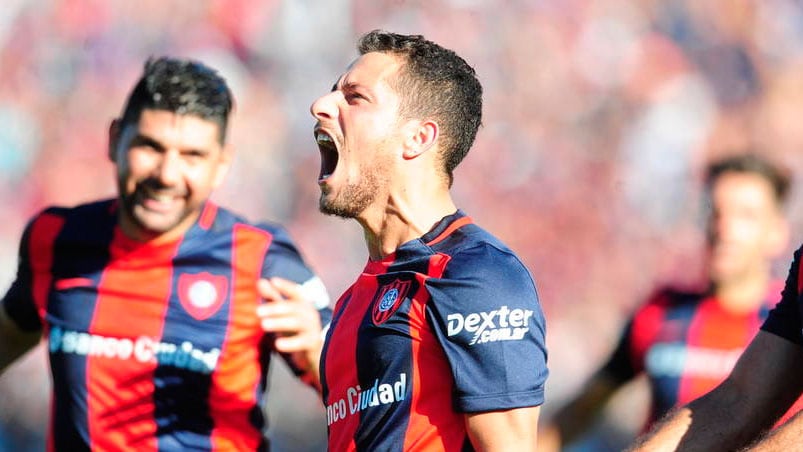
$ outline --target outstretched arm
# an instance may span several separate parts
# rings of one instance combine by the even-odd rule
[[[13,362],[18,358],[31,349],[40,341],[40,335],[38,332],[25,332],[18,327],[11,319],[6,312],[4,307],[0,303],[0,374]]]
[[[776,429],[770,434],[758,441],[753,446],[748,448],[746,452],[769,452],[781,450],[792,450],[794,445],[796,446],[800,444],[800,438],[803,437],[803,412],[802,410],[782,426]]]
[[[682,450],[687,451],[734,450],[743,447],[769,428],[794,402],[803,389],[803,348],[787,340],[768,332],[760,331],[746,350],[727,379],[711,392],[685,406],[672,411],[643,438],[635,444],[632,450],[649,452]],[[794,436],[794,445],[800,437]]]

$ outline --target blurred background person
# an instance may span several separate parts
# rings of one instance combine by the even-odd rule
[[[344,292],[364,263],[363,236],[352,224],[318,213],[318,153],[309,131],[313,122],[306,109],[316,94],[331,87],[332,78],[353,55],[353,41],[362,33],[378,28],[425,35],[471,60],[484,86],[484,127],[480,127],[474,149],[457,171],[453,192],[456,202],[488,230],[509,245],[539,279],[539,292],[547,318],[550,377],[542,417],[565,403],[607,358],[629,316],[657,285],[690,283],[705,273],[697,254],[705,242],[698,210],[705,162],[738,148],[756,147],[789,168],[798,180],[803,172],[803,130],[796,119],[803,116],[803,8],[798,0],[653,0],[634,2],[619,0],[308,0],[139,0],[6,0],[0,10],[0,122],[0,291],[13,280],[18,242],[26,220],[42,205],[80,203],[115,190],[110,164],[103,159],[106,136],[96,125],[119,113],[110,99],[122,99],[148,56],[168,54],[207,61],[227,78],[238,101],[231,123],[231,144],[239,150],[228,179],[213,198],[250,218],[271,218],[286,226],[332,294]],[[38,449],[48,414],[48,376],[40,347],[0,377],[0,450]],[[268,407],[273,450],[316,451],[325,447],[325,424],[320,399],[301,384],[296,391],[284,368],[273,366],[272,382],[288,379],[291,384],[268,394]],[[634,408],[639,393],[629,386],[615,397],[588,440],[599,449],[621,450],[645,415]],[[803,207],[800,183],[790,193],[791,244],[803,242]],[[772,269],[777,276],[786,275],[787,265]]]
[[[753,154],[742,154],[711,162],[705,180],[706,189],[707,243],[705,259],[709,277],[697,288],[662,287],[638,309],[628,323],[617,346],[605,364],[597,370],[577,395],[558,411],[542,430],[539,450],[557,450],[582,436],[618,389],[644,372],[649,380],[650,406],[646,428],[673,407],[685,404],[710,391],[725,378],[774,305],[779,301],[783,280],[772,279],[772,263],[788,247],[789,227],[784,217],[784,207],[790,183],[786,171]],[[793,414],[801,409],[798,403],[788,414]]]

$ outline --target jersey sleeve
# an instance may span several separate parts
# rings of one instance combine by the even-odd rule
[[[479,412],[541,405],[544,401],[544,386],[548,373],[545,340],[545,320],[532,276],[515,255],[488,245],[481,245],[453,256],[442,278],[432,278],[427,281],[431,299],[427,308],[437,337],[442,347],[454,378],[456,410],[463,412]]]
[[[31,332],[41,330],[41,320],[37,312],[33,297],[32,280],[32,272],[29,245],[31,238],[31,232],[36,218],[26,227],[21,240],[18,253],[18,266],[15,279],[2,299],[2,305],[8,315],[21,330]]]
[[[795,252],[784,287],[781,294],[781,300],[769,313],[767,318],[761,328],[761,330],[780,336],[799,345],[803,345],[803,335],[801,332],[800,296],[802,279],[800,273],[800,263],[803,246]]]
[[[290,237],[286,229],[273,224],[270,228],[273,237],[265,258],[262,273],[263,277],[278,277],[293,281],[302,285],[302,291],[309,300],[313,302],[319,311],[328,311],[330,307],[330,297],[322,281],[304,260],[299,250]]]

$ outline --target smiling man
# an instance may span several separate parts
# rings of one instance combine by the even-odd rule
[[[263,450],[267,448],[261,405],[271,353],[279,351],[299,377],[317,386],[322,324],[329,319],[328,297],[322,283],[309,268],[284,229],[276,224],[253,224],[208,200],[211,193],[223,182],[234,152],[226,145],[226,131],[233,101],[225,81],[213,70],[197,62],[162,58],[146,62],[145,71],[129,97],[122,117],[111,122],[109,156],[115,166],[119,197],[74,207],[50,207],[31,220],[21,240],[17,277],[0,306],[0,371],[44,337],[47,341],[54,391],[49,443],[54,450]]]
[[[319,178],[321,212],[357,220],[364,230],[369,256],[362,274],[337,302],[321,362],[322,393],[327,409],[330,451],[363,450],[534,450],[537,437],[536,427],[547,374],[544,319],[531,274],[513,252],[457,208],[450,195],[454,169],[469,151],[481,122],[482,90],[473,70],[459,55],[421,37],[374,31],[360,38],[359,57],[329,92],[311,105],[322,160]]]

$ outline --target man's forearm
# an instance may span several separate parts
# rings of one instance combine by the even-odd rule
[[[747,449],[750,452],[768,452],[781,450],[790,451],[800,449],[800,439],[803,438],[803,410],[788,421],[782,426],[777,428],[770,434],[763,438]]]
[[[684,407],[671,411],[645,435],[639,438],[628,452],[655,452],[672,451],[677,450],[679,443],[688,430],[692,422],[692,414],[690,409]]]
[[[738,392],[734,391],[725,384],[703,397],[692,402],[686,406],[673,410],[648,433],[637,441],[629,451],[649,452],[662,451],[691,451],[736,450],[746,445],[772,424],[771,416],[760,419],[752,413],[748,405]]]

